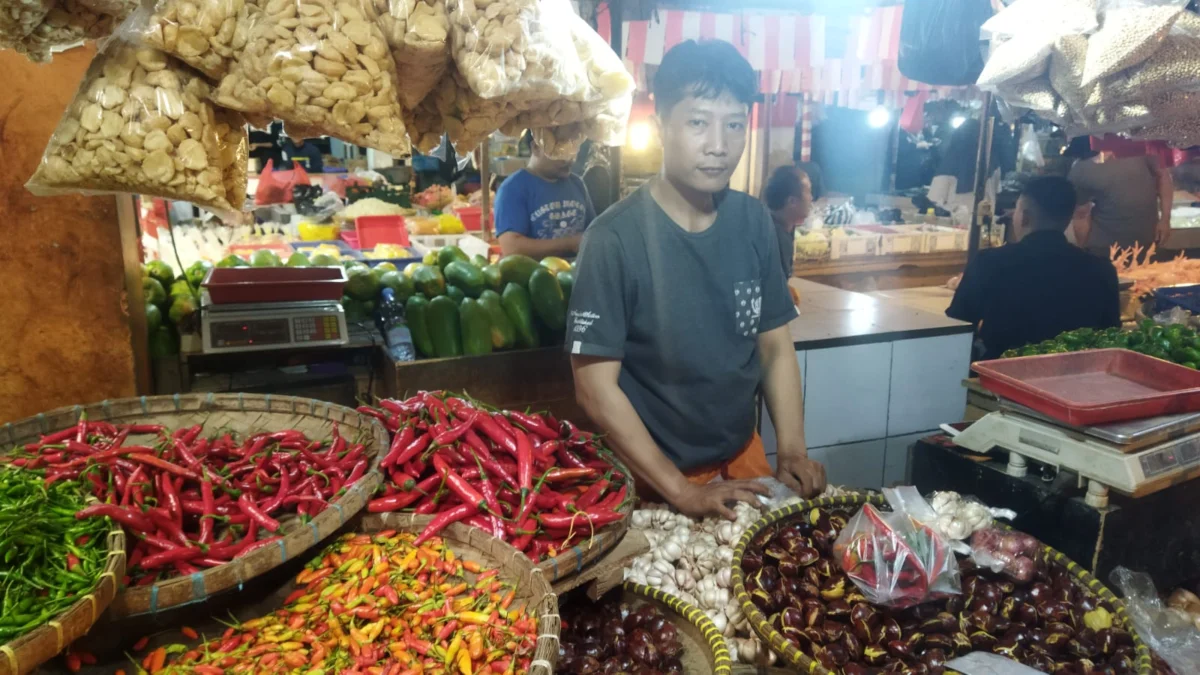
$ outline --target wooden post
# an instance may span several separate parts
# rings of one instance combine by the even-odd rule
[[[481,198],[481,230],[486,240],[492,232],[489,227],[491,206],[490,201],[490,135],[481,143],[480,152],[480,176],[482,193]]]
[[[985,92],[981,111],[980,128],[978,135],[973,206],[971,216],[968,244],[968,263],[973,259],[980,249],[981,229],[981,223],[978,214],[978,207],[985,194],[986,177],[990,155],[990,148],[986,148],[991,118],[991,106],[994,95],[990,92]]]

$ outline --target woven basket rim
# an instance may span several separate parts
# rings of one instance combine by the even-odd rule
[[[694,605],[683,600],[677,596],[647,585],[626,581],[621,587],[626,591],[665,606],[669,611],[698,628],[708,643],[709,660],[713,665],[713,675],[731,675],[732,663],[725,638],[705,612]]]
[[[86,634],[103,614],[117,594],[120,580],[125,574],[126,556],[124,531],[118,523],[111,521],[106,540],[107,547],[106,561],[93,589],[46,623],[0,646],[0,673],[16,675],[23,675],[30,672],[62,651],[72,642]],[[64,619],[76,615],[85,610],[91,613],[90,620],[78,625]],[[42,645],[54,644],[53,649],[47,649]]]
[[[734,548],[733,576],[734,594],[755,633],[787,662],[813,675],[837,675],[795,647],[776,630],[750,598],[745,589],[745,576],[741,562],[751,540],[766,528],[796,516],[811,508],[834,507],[857,507],[869,503],[876,506],[887,505],[885,498],[879,493],[855,494],[806,500],[772,510],[758,519],[746,529]],[[1039,557],[1063,565],[1075,581],[1115,608],[1118,619],[1134,640],[1136,672],[1140,675],[1150,675],[1152,669],[1150,651],[1128,618],[1124,603],[1098,579],[1067,556],[1039,541]]]
[[[160,415],[185,415],[210,412],[237,414],[267,413],[321,419],[331,424],[349,425],[366,433],[364,440],[365,451],[372,460],[366,473],[305,526],[296,527],[284,533],[276,546],[266,546],[224,564],[187,576],[177,576],[145,586],[127,587],[118,593],[109,613],[114,618],[152,614],[206,601],[210,597],[241,585],[318,545],[360,511],[383,479],[377,468],[388,445],[388,433],[378,419],[342,405],[310,398],[281,395],[207,392],[203,393],[132,397],[63,407],[0,426],[0,448],[22,444],[75,423],[84,412],[90,420],[127,420]],[[177,591],[190,594],[183,601],[160,603],[159,598],[165,592]],[[290,554],[288,549],[296,544],[302,547]]]

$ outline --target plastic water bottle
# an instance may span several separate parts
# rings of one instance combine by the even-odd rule
[[[382,300],[377,311],[377,318],[381,332],[384,336],[388,351],[392,359],[397,362],[413,361],[416,357],[415,350],[410,330],[405,320],[403,304],[396,299],[393,288],[385,288],[382,292]]]

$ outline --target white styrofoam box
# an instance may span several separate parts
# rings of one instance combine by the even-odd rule
[[[761,430],[760,432],[766,453],[770,456],[774,454],[777,450],[777,439],[774,425],[767,408],[765,398],[764,398],[760,412]],[[797,351],[796,356],[800,370],[801,376],[802,395],[806,387],[807,379],[805,376],[806,362],[806,351]]]
[[[485,241],[471,234],[439,235],[410,235],[410,242],[424,246],[426,250],[436,250],[449,245],[455,245],[462,249],[468,256],[480,255],[488,257],[489,246]]]
[[[966,391],[962,384],[969,372],[973,335],[969,333],[897,341],[892,344],[892,364],[890,372],[887,436],[903,435],[937,427],[943,423],[961,421],[965,412]]]
[[[968,246],[969,230],[938,226],[937,230],[925,231],[925,252],[930,253],[934,252],[967,250]]]
[[[924,252],[926,235],[920,231],[920,226],[905,225],[887,226],[891,232],[881,235],[881,244],[879,250],[879,255],[893,255],[920,254]]]
[[[885,440],[881,439],[809,449],[809,457],[822,463],[825,467],[828,484],[859,488],[879,489],[883,484],[886,450]]]
[[[889,487],[900,484],[908,484],[908,468],[909,454],[908,450],[911,445],[919,440],[936,432],[936,429],[900,436],[890,437],[885,440],[885,447],[886,451],[883,476],[883,487]]]
[[[883,438],[887,435],[888,392],[892,358],[892,344],[887,342],[871,344],[811,350],[806,353],[805,416],[806,441],[809,448]]]
[[[866,256],[877,255],[880,243],[880,236],[875,234],[867,236],[831,236],[830,259],[837,259],[845,257]]]

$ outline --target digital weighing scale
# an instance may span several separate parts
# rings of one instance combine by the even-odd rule
[[[214,354],[317,347],[339,346],[348,344],[349,336],[344,310],[338,301],[277,302],[249,304],[212,304],[206,291],[202,296],[202,316],[203,354]]]
[[[1001,409],[988,414],[962,431],[952,430],[955,444],[984,455],[997,447],[1009,451],[1008,475],[1025,476],[1027,458],[1072,471],[1090,480],[1085,502],[1098,509],[1107,506],[1109,487],[1136,498],[1200,476],[1200,413],[1166,416],[1087,427],[1070,426],[1010,401],[1001,399]]]

